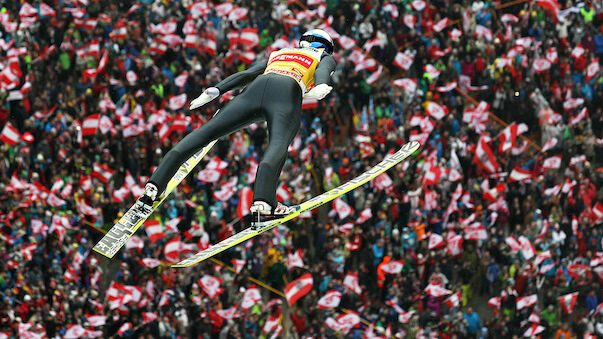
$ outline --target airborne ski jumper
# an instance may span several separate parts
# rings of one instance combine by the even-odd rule
[[[332,90],[331,77],[336,65],[332,55],[334,47],[331,37],[324,30],[314,29],[303,34],[299,43],[299,48],[287,48],[272,52],[268,60],[228,77],[213,87],[208,88],[197,98],[191,102],[190,109],[196,109],[210,102],[229,90],[247,85],[246,89],[229,103],[207,123],[188,135],[166,154],[146,185],[144,193],[140,201],[150,206],[161,197],[169,181],[183,163],[202,148],[214,140],[237,131],[255,122],[266,121],[268,126],[269,144],[259,165],[256,176],[253,201],[250,211],[256,221],[266,221],[289,214],[294,210],[277,202],[276,193],[279,177],[287,156],[287,149],[300,128],[303,97],[321,100]]]

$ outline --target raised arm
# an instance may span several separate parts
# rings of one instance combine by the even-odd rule
[[[232,89],[246,85],[264,72],[267,66],[267,61],[264,61],[253,66],[246,70],[231,75],[214,86],[208,88],[197,98],[191,101],[190,106],[191,110],[198,108],[210,102],[222,94],[227,92]]]
[[[314,73],[314,87],[303,96],[306,98],[311,98],[321,100],[329,94],[332,89],[333,88],[329,85],[332,81],[331,76],[335,69],[336,65],[335,61],[331,55],[325,54],[322,58]]]
[[[216,85],[214,87],[218,88],[221,94],[229,91],[236,88],[246,85],[264,72],[267,66],[267,61],[261,62],[263,63],[258,63],[246,70],[233,74],[229,76],[225,79],[221,81]]]
[[[332,56],[327,54],[321,60],[314,74],[314,80],[315,86],[321,84],[325,84],[330,85],[332,81],[331,76],[334,71],[336,66],[336,62]]]

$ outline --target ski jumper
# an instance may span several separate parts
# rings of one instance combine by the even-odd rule
[[[299,130],[301,119],[302,96],[314,84],[328,84],[336,64],[332,56],[319,49],[309,48],[286,48],[272,53],[267,61],[255,65],[244,71],[231,75],[216,85],[221,94],[248,84],[247,88],[222,108],[220,112],[204,125],[189,134],[167,153],[149,180],[157,186],[159,194],[164,191],[169,181],[183,162],[211,141],[232,133],[256,122],[266,121],[268,126],[269,142],[257,171],[254,189],[254,201],[265,201],[275,208],[277,204],[276,193],[278,179],[287,156],[287,149]]]

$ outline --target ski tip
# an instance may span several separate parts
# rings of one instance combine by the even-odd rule
[[[190,267],[198,263],[203,260],[196,260],[192,261],[191,258],[187,258],[189,259],[185,259],[175,264],[172,264],[171,267],[174,268],[185,268]]]

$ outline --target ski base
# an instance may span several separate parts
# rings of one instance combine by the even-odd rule
[[[298,205],[299,208],[294,212],[284,217],[253,229],[250,227],[237,233],[232,236],[171,266],[174,267],[189,267],[205,260],[228,249],[295,218],[299,216],[303,213],[312,210],[349,192],[354,189],[359,187],[378,176],[415,153],[421,146],[418,142],[414,141],[402,146],[399,151],[392,155],[387,156],[384,160],[369,170],[357,177],[335,188]]]
[[[95,246],[93,250],[109,258],[113,258],[118,251],[125,245],[128,240],[148,218],[163,202],[167,197],[193,169],[209,151],[213,147],[217,140],[215,140],[189,158],[186,162],[182,164],[178,170],[170,180],[161,199],[154,202],[152,207],[145,204],[138,200],[134,204],[103,237]]]

